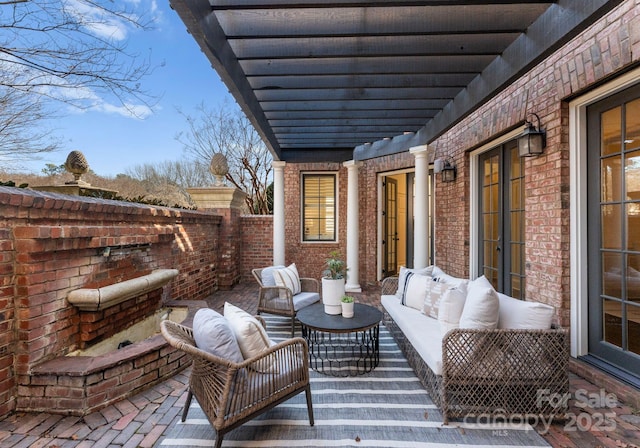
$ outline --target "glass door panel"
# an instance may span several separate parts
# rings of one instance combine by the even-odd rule
[[[385,226],[383,245],[384,243],[384,272],[385,276],[395,275],[398,271],[397,260],[397,249],[398,227],[397,217],[398,205],[397,191],[398,191],[397,181],[393,178],[387,177],[385,181],[384,189],[385,193],[385,205],[384,228]]]
[[[589,209],[589,353],[611,365],[613,369],[632,374],[640,380],[640,273],[640,87],[635,87],[588,107],[588,170],[595,182],[590,182],[588,194]]]
[[[492,150],[480,156],[481,182],[479,232],[481,244],[480,257],[481,275],[485,275],[496,289],[517,298],[524,298],[525,282],[524,255],[524,166],[522,160],[518,155],[517,144],[513,141]]]

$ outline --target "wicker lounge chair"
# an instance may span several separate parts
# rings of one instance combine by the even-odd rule
[[[311,278],[300,278],[301,290],[299,294],[293,295],[290,289],[275,285],[275,281],[270,281],[273,277],[273,273],[268,272],[271,268],[252,269],[252,274],[260,286],[257,313],[265,313],[283,316],[291,318],[291,336],[294,337],[295,327],[295,316],[297,311],[320,300],[319,287],[319,283],[317,279]]]
[[[311,393],[309,380],[308,349],[306,342],[301,338],[294,338],[281,342],[260,354],[241,363],[235,363],[210,354],[196,347],[191,328],[169,321],[162,321],[161,332],[170,345],[190,355],[193,361],[192,371],[189,383],[189,390],[182,416],[182,421],[186,420],[192,397],[194,396],[216,432],[215,448],[219,448],[226,433],[296,395],[305,391],[310,425],[314,425]]]

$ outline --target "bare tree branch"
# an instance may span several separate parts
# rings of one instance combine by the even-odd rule
[[[44,141],[49,134],[42,130],[40,135],[26,131],[48,117],[52,109],[45,107],[49,99],[82,109],[98,107],[108,101],[133,116],[142,116],[147,114],[155,99],[141,88],[142,79],[151,73],[150,54],[143,55],[130,52],[127,45],[129,34],[133,31],[150,29],[151,18],[145,14],[138,14],[133,8],[134,3],[103,0],[39,0],[35,1],[7,1],[0,3],[0,111],[0,140],[7,143],[0,148],[0,156],[4,153],[25,151],[24,141],[30,140],[35,148],[27,150],[26,154],[54,150],[57,144],[53,141]],[[32,108],[26,109],[24,104],[29,100],[34,103]],[[29,122],[20,128],[16,121]]]
[[[50,117],[48,109],[36,98],[17,90],[9,89],[0,86],[0,162],[13,162],[20,161],[25,158],[34,157],[38,154],[55,150],[58,144],[58,140],[52,136],[52,131],[41,123]]]
[[[248,194],[246,201],[248,207],[254,214],[271,214],[271,209],[267,199],[267,188],[271,180],[271,155],[250,122],[237,107],[222,103],[217,109],[211,109],[201,103],[197,108],[198,118],[179,111],[185,118],[189,129],[177,135],[176,139],[183,144],[185,151],[195,157],[199,162],[208,166],[214,153],[220,152],[226,156],[230,168],[226,179],[233,185],[242,190]]]

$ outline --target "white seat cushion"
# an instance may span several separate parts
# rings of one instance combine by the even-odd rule
[[[420,311],[402,305],[395,295],[382,295],[381,302],[384,308],[393,319],[402,331],[407,339],[432,371],[437,375],[442,375],[442,341],[440,329],[438,321],[425,315]]]
[[[320,301],[320,295],[316,292],[302,292],[293,296],[294,311],[297,311],[316,302]]]

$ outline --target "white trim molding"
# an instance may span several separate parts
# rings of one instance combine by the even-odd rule
[[[588,178],[587,167],[587,107],[592,104],[640,82],[640,69],[635,69],[585,94],[569,103],[569,140],[570,164],[570,290],[571,356],[576,357],[588,354],[588,293],[587,220],[587,182]]]

